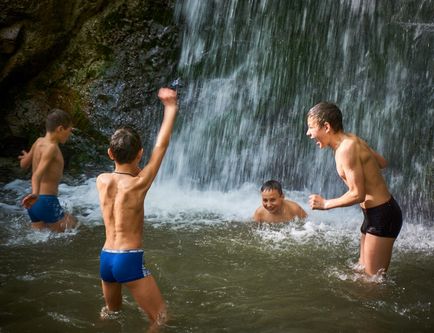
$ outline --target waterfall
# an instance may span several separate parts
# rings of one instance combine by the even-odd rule
[[[160,179],[174,179],[184,186],[227,191],[247,182],[259,184],[270,178],[281,180],[286,189],[308,191],[329,197],[342,194],[346,189],[336,174],[332,151],[319,149],[306,136],[306,114],[310,107],[322,100],[334,101],[342,110],[345,130],[359,135],[390,162],[384,173],[391,191],[404,208],[407,217],[432,220],[433,202],[433,78],[434,6],[431,1],[410,2],[402,0],[391,2],[350,0],[330,1],[302,0],[236,0],[220,1],[184,0],[177,3],[176,17],[183,29],[181,56],[178,69],[185,86],[180,90],[181,108],[175,133]]]

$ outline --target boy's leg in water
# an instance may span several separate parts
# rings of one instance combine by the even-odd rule
[[[365,234],[361,233],[360,242],[360,249],[359,264],[363,269],[365,265],[364,260],[364,248],[365,238]]]
[[[380,237],[376,236],[367,233],[364,238],[363,247],[363,256],[362,258],[366,273],[371,276],[377,274],[380,270],[385,273],[388,269],[391,260],[393,245],[396,238]]]
[[[64,218],[60,221],[58,222],[61,222],[61,228],[63,228],[63,230],[67,230],[72,229],[77,226],[78,221],[77,220],[74,216],[66,212]]]
[[[109,282],[101,281],[102,283],[102,289],[106,305],[108,311],[115,312],[120,310],[122,305],[122,286],[120,283],[114,282]]]
[[[157,326],[163,325],[166,321],[166,306],[162,296],[158,287],[152,275],[149,275],[144,278],[126,283],[126,285],[129,289],[134,298],[138,304],[148,315],[152,325]]]
[[[32,222],[31,224],[31,228],[35,230],[42,230],[46,228],[45,223],[41,221],[37,222]]]
[[[42,221],[38,222],[32,222],[31,225],[32,229],[38,230],[49,229],[50,231],[59,232],[64,232],[65,230],[69,230],[74,228],[77,224],[77,219],[73,216],[71,214],[65,213],[63,218],[60,220],[54,223],[46,223]]]
[[[64,232],[65,230],[69,230],[74,228],[77,224],[77,220],[73,215],[66,213],[65,213],[63,218],[55,223],[51,224],[46,224],[49,229],[53,231],[60,232]]]

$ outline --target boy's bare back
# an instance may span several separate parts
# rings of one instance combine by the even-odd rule
[[[109,156],[115,163],[115,172],[111,173],[104,173],[97,177],[97,188],[99,193],[100,205],[104,221],[106,232],[106,241],[104,245],[104,249],[121,250],[137,249],[142,247],[142,233],[144,214],[144,200],[147,192],[156,176],[168,146],[176,115],[177,109],[177,105],[176,92],[170,89],[162,88],[159,92],[159,97],[165,107],[163,121],[152,154],[146,166],[141,170],[138,166],[144,149],[141,149],[136,157],[132,161],[121,163],[117,160],[113,151],[109,148]]]
[[[63,156],[57,143],[50,142],[47,138],[41,137],[34,144],[32,148],[33,153],[32,160],[32,171],[33,173],[37,172],[40,163],[47,163],[46,167],[41,177],[40,190],[40,194],[47,194],[58,195],[58,186],[63,175],[64,163]]]
[[[97,185],[103,218],[106,230],[106,241],[103,248],[123,250],[133,249],[142,247],[142,233],[144,214],[144,200],[148,187],[144,183],[144,178],[137,176],[134,177],[130,175],[111,173],[103,173],[97,179]]]

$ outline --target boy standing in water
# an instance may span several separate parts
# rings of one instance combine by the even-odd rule
[[[25,196],[22,202],[23,206],[27,209],[32,223],[32,227],[36,229],[41,229],[46,228],[53,231],[62,232],[66,229],[73,228],[76,224],[76,219],[71,215],[64,212],[57,197],[59,182],[63,175],[64,161],[62,153],[59,147],[59,143],[65,144],[71,134],[72,128],[72,119],[68,113],[59,109],[55,109],[46,117],[46,133],[44,137],[38,138],[32,146],[29,152],[23,150],[21,155],[19,156],[21,168],[27,169],[32,165],[32,193]]]
[[[337,171],[339,175],[348,187],[348,191],[342,196],[332,199],[326,199],[316,194],[310,195],[309,202],[312,209],[326,210],[335,208],[348,206],[359,203],[364,215],[364,221],[361,228],[360,255],[359,263],[363,266],[366,273],[370,276],[386,272],[391,260],[393,244],[399,233],[402,225],[402,214],[399,206],[389,192],[380,170],[386,167],[387,161],[380,155],[369,147],[365,142],[355,135],[344,132],[342,122],[342,113],[336,105],[326,102],[321,102],[310,109],[307,116],[308,130],[306,134],[315,141],[320,148],[329,147],[334,151]]]
[[[307,215],[305,211],[296,203],[290,200],[286,200],[283,193],[281,184],[277,181],[273,180],[269,180],[264,183],[261,188],[262,206],[256,209],[253,218],[255,222],[265,222],[270,223],[287,222],[296,218],[305,218]]]
[[[176,91],[166,88],[161,88],[157,94],[164,106],[164,118],[151,157],[144,168],[140,169],[139,165],[143,152],[140,138],[136,131],[129,128],[120,128],[112,135],[108,154],[115,164],[115,171],[111,173],[104,173],[98,176],[96,185],[98,190],[101,209],[105,226],[106,239],[100,257],[100,273],[102,281],[102,288],[106,304],[101,313],[102,317],[108,312],[119,311],[122,303],[122,284],[126,285],[141,308],[148,314],[151,324],[151,328],[157,328],[166,321],[166,307],[158,286],[150,272],[144,265],[142,245],[144,214],[144,199],[156,176],[168,147],[177,112],[177,104]]]

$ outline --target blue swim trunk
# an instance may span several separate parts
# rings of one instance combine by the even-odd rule
[[[63,209],[60,205],[59,201],[56,195],[39,195],[37,201],[27,210],[29,215],[32,222],[36,222],[55,223],[64,218],[64,213]]]
[[[112,282],[125,283],[143,278],[152,274],[144,265],[144,251],[139,249],[133,250],[116,250],[102,249],[100,256],[100,275],[102,280],[106,282]]]

